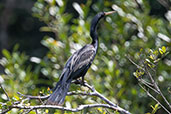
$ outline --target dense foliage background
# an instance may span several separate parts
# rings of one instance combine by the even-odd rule
[[[101,93],[113,102],[135,114],[144,114],[152,111],[151,105],[153,106],[157,103],[150,98],[146,94],[138,85],[138,81],[133,75],[137,68],[125,57],[129,54],[137,64],[139,61],[138,53],[142,48],[146,53],[149,49],[157,50],[163,46],[165,46],[168,52],[170,51],[171,39],[171,13],[169,1],[163,0],[167,3],[163,5],[161,1],[149,0],[117,0],[113,1],[107,0],[92,1],[66,0],[39,0],[35,1],[23,0],[14,0],[12,6],[10,0],[4,0],[0,2],[1,27],[0,25],[0,41],[1,57],[0,62],[1,66],[0,73],[0,82],[6,90],[11,98],[16,98],[18,91],[24,94],[38,95],[47,94],[47,87],[53,88],[58,80],[65,63],[71,54],[86,44],[91,42],[91,39],[89,35],[90,22],[97,12],[116,10],[115,14],[108,16],[100,22],[98,28],[99,40],[100,38],[99,50],[91,68],[86,75],[85,78],[88,83],[92,85]],[[169,53],[159,61],[156,70],[156,75],[155,79],[159,85],[163,93],[171,103],[171,94],[170,90],[171,84],[171,55]],[[65,98],[67,99],[65,105],[69,107],[76,107],[80,104],[93,103],[99,103],[102,101],[93,97],[70,96]],[[83,113],[109,113],[104,109],[100,110],[94,109],[83,110]],[[6,102],[6,97],[4,93],[0,88],[0,102]],[[69,90],[83,90],[86,88],[81,88],[73,84]],[[157,114],[164,114],[166,113],[161,107],[157,112]],[[156,98],[161,99],[160,102],[165,103],[159,96],[155,96]],[[30,104],[34,105],[38,102],[34,101]],[[19,110],[11,110],[15,112]]]

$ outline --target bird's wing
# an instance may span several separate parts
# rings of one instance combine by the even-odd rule
[[[72,64],[73,62],[72,68],[71,68],[73,72],[75,72],[80,69],[84,67],[85,66],[87,66],[92,63],[93,60],[95,55],[95,50],[93,49],[88,49],[90,50],[85,50],[85,51],[80,53],[80,54],[76,56],[75,61],[73,58]]]
[[[65,81],[70,78],[71,78],[70,75],[71,73],[76,72],[77,72],[77,70],[83,69],[87,67],[87,66],[91,64],[95,56],[96,52],[95,48],[94,47],[90,45],[87,45],[85,46],[79,50],[74,53],[67,61],[67,63],[66,63],[62,73],[60,77],[60,79],[64,79]]]

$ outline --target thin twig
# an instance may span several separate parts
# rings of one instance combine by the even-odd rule
[[[145,91],[146,91],[148,96],[149,96],[154,100],[161,105],[164,110],[165,110],[170,114],[170,112],[163,106],[165,105],[163,105],[155,98],[142,86],[141,83],[145,85],[147,87],[155,92],[160,95],[161,95],[161,96],[169,107],[171,110],[171,105],[170,104],[165,97],[161,91],[159,87],[153,78],[153,77],[150,72],[147,65],[144,65],[144,68],[143,68],[134,62],[131,58],[127,56],[128,60],[138,68],[142,69],[147,75],[150,79],[151,83],[148,82],[142,79],[138,80],[138,81],[142,82],[138,84],[140,85],[139,86]]]
[[[155,88],[156,88],[156,84],[150,72],[149,71],[147,66],[145,64],[145,71],[148,76],[149,76],[152,83],[152,85],[153,83]],[[158,90],[157,89],[157,91],[158,91]]]
[[[160,94],[157,90],[152,87],[142,80],[140,82],[145,85],[152,90],[158,94]]]
[[[171,114],[171,112],[168,111],[156,98],[151,94],[150,93],[149,91],[144,88],[140,83],[139,85],[147,94],[147,95],[157,102],[168,114]]]
[[[33,109],[34,108],[30,108],[25,114],[29,114]]]
[[[151,74],[148,69],[149,68],[146,68],[146,72],[150,78],[152,82],[154,85],[154,86],[156,89],[160,94],[166,103],[169,107],[171,110],[171,105],[170,104],[165,97],[161,91],[157,84],[154,80]]]
[[[161,91],[159,91],[162,97],[168,105],[171,110],[171,105],[167,100]],[[159,88],[159,90],[160,90],[160,89]]]
[[[143,79],[141,79],[142,81],[150,86],[155,86],[153,84]]]
[[[9,109],[2,110],[2,112],[0,112],[0,114],[5,114],[13,108],[11,107],[7,108]]]
[[[19,94],[21,96],[32,99],[45,99],[49,98],[50,95],[40,96],[35,96],[29,95],[25,95],[19,92],[16,93]]]
[[[141,70],[145,71],[145,69],[137,64],[128,56],[126,56],[129,61],[133,64],[139,69],[143,69]]]
[[[6,91],[0,83],[0,86],[4,92],[7,97],[8,102],[10,99]]]

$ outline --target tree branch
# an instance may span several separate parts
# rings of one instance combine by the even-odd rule
[[[129,55],[126,55],[126,58],[139,69],[143,70],[144,72],[145,70],[145,69],[137,64],[131,59]]]
[[[8,102],[10,99],[6,91],[0,83],[0,86],[4,92],[7,97]]]
[[[153,95],[152,97],[152,93],[151,95],[150,92],[145,89],[142,85],[142,84],[146,87],[150,89],[158,94],[163,98],[165,102],[169,107],[171,110],[171,106],[170,104],[165,97],[161,91],[159,87],[153,77],[149,70],[148,66],[144,63],[144,68],[143,68],[134,62],[131,58],[127,56],[128,60],[133,64],[139,69],[143,70],[149,78],[149,82],[146,81],[142,78],[137,80],[140,82],[139,85],[145,92],[146,90],[147,95],[157,102],[160,106],[161,104],[161,106],[167,113],[171,114],[164,105],[162,105]]]
[[[159,101],[147,90],[140,84],[138,85],[146,92],[149,97],[150,97],[160,105],[168,114],[171,114]]]
[[[80,105],[79,107],[75,108],[69,108],[60,106],[50,105],[39,105],[33,106],[19,105],[13,105],[9,108],[13,108],[26,109],[33,109],[31,110],[38,109],[58,109],[63,111],[67,111],[76,112],[83,110],[87,108],[95,108],[99,107],[108,108],[113,110],[117,110],[120,111],[120,108],[115,107],[108,104],[90,104],[86,105]],[[124,112],[122,110],[122,113],[126,114],[130,114],[128,111]]]
[[[68,108],[60,106],[48,105],[44,105],[30,106],[18,105],[20,104],[16,105],[13,105],[10,107],[14,108],[27,109],[32,110],[36,109],[49,108],[57,109],[65,111],[69,111],[76,112],[83,110],[86,108],[102,107],[112,109],[116,111],[116,110],[124,114],[131,114],[130,112],[124,109],[113,103],[97,91],[96,91],[94,87],[89,85],[88,83],[84,82],[84,83],[83,87],[84,86],[90,89],[92,92],[87,93],[85,92],[78,92],[74,91],[70,92],[67,93],[68,96],[75,95],[93,96],[99,97],[99,98],[107,103],[108,104],[95,104],[81,105],[77,108],[73,109],[72,108]],[[20,94],[22,93],[18,92],[19,95],[30,99],[46,99],[51,95],[39,96],[35,96]],[[77,81],[76,83],[79,84],[80,84],[82,83]],[[72,82],[74,83],[76,82]]]
[[[49,98],[50,95],[40,96],[35,96],[29,95],[25,95],[19,92],[16,93],[20,95],[20,96],[32,99],[45,99]]]

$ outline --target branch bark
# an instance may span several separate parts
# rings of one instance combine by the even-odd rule
[[[112,102],[105,97],[97,91],[96,91],[94,87],[89,85],[88,83],[84,83],[84,86],[90,89],[93,92],[86,93],[88,92],[78,92],[74,91],[70,92],[67,93],[68,96],[75,95],[93,96],[99,97],[99,98],[107,103],[108,104],[89,104],[81,105],[76,108],[69,108],[60,106],[48,105],[44,105],[28,106],[24,105],[26,104],[21,103],[22,101],[20,103],[18,102],[14,103],[13,105],[9,106],[8,110],[5,110],[5,112],[7,112],[12,109],[15,108],[24,109],[28,109],[28,112],[30,112],[30,110],[41,109],[56,109],[66,111],[77,112],[83,110],[87,108],[92,108],[99,107],[113,109],[111,110],[117,111],[123,114],[131,114],[130,112],[120,107],[116,104]],[[19,95],[23,97],[27,97],[25,98],[29,100],[32,99],[38,99],[43,100],[47,99],[50,95],[41,96],[37,96],[25,95],[18,92]],[[25,100],[24,98],[23,100]]]
[[[6,91],[0,83],[0,89],[1,87],[4,92],[6,96],[8,101],[10,100],[10,99]]]

